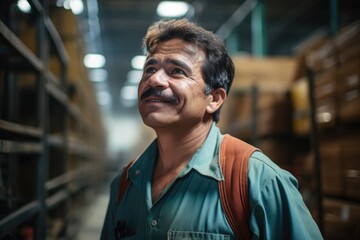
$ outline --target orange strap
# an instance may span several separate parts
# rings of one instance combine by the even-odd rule
[[[132,161],[130,161],[128,165],[125,168],[120,178],[119,183],[118,203],[119,204],[125,192],[130,184],[130,181],[128,177],[128,171],[130,167],[131,167],[134,162],[134,160]]]
[[[220,151],[220,163],[225,180],[219,182],[219,189],[221,202],[229,223],[237,239],[251,239],[252,234],[251,234],[249,222],[250,216],[250,208],[248,192],[248,160],[252,153],[258,149],[240,140],[229,135],[225,135],[221,144]]]
[[[252,153],[258,149],[240,140],[229,135],[224,135],[220,148],[220,163],[225,181],[219,181],[219,189],[221,202],[226,216],[231,227],[234,232],[237,239],[251,239],[251,233],[249,224],[250,214],[250,208],[248,194],[248,181],[247,177],[248,167],[248,160]],[[119,181],[119,192],[118,202],[119,204],[124,194],[130,183],[128,176],[128,171],[134,161],[131,161],[126,167]]]

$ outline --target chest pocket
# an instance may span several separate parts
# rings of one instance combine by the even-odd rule
[[[207,233],[200,232],[182,231],[168,231],[167,236],[167,240],[230,240],[230,236],[221,234]]]

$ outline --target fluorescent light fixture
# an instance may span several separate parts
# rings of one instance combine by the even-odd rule
[[[162,17],[180,17],[185,15],[189,10],[189,8],[190,8],[188,3],[181,1],[161,1],[157,7],[157,14]]]
[[[131,61],[131,64],[134,69],[142,70],[146,60],[146,56],[142,55],[138,55],[134,57],[133,57]]]
[[[108,105],[112,104],[111,103],[111,98],[112,100],[110,93],[106,91],[101,91],[97,93],[97,99],[99,104],[103,106]]]
[[[137,98],[137,94],[138,90],[137,86],[125,86],[121,88],[120,94],[121,98],[120,100],[136,100]]]
[[[73,14],[77,15],[81,14],[84,10],[84,5],[82,0],[70,0],[70,7],[73,13]]]
[[[108,76],[108,72],[104,69],[91,69],[89,72],[89,77],[91,81],[96,82],[102,82],[106,81]]]
[[[31,6],[27,0],[18,0],[17,5],[17,6],[19,9],[21,11],[25,13],[30,13],[31,11]]]
[[[105,64],[106,61],[104,56],[99,54],[87,54],[84,58],[84,65],[88,68],[102,68]]]
[[[65,0],[63,3],[63,7],[68,10],[71,9],[70,2],[70,0]]]
[[[142,77],[143,72],[140,70],[132,70],[128,72],[127,77],[127,82],[131,84],[138,84],[140,81]]]
[[[57,8],[58,7],[62,7],[63,5],[64,0],[57,0],[56,3]]]

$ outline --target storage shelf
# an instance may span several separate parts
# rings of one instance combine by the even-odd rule
[[[58,55],[63,66],[67,66],[69,62],[69,57],[66,51],[63,43],[61,39],[61,38],[56,30],[56,29],[51,21],[48,17],[46,17],[45,22],[45,26],[55,47],[57,51]]]
[[[95,152],[92,147],[91,147],[87,144],[86,144],[74,137],[69,137],[68,140],[69,147],[69,151],[72,153],[78,154],[86,156],[90,156],[95,153]]]
[[[52,196],[48,198],[47,197],[46,204],[47,208],[50,210],[54,208],[63,202],[67,199],[68,199],[69,195],[68,191],[66,190],[60,190]]]
[[[53,209],[64,202],[69,199],[70,196],[74,194],[79,192],[85,188],[90,184],[86,182],[79,183],[73,182],[71,186],[66,189],[61,190],[57,192],[51,196],[47,198],[46,203],[46,205],[49,210]]]
[[[41,137],[43,133],[43,131],[39,128],[33,127],[15,123],[0,119],[0,129],[15,133],[29,136],[36,137]]]
[[[8,27],[0,20],[0,37],[17,52],[27,60],[36,71],[40,72],[44,72],[45,68],[44,65],[40,59],[36,57],[36,55],[31,51],[28,48]]]
[[[32,8],[34,8],[40,16],[41,13],[43,13],[43,8],[38,0],[29,0],[30,5],[31,3]]]
[[[40,204],[37,200],[27,204],[16,211],[7,216],[0,221],[0,239],[2,239],[7,233],[12,231],[13,230],[18,226],[32,217],[40,210]]]
[[[65,147],[65,140],[63,136],[57,134],[53,134],[48,136],[47,141],[50,146]]]
[[[41,144],[40,143],[26,142],[10,141],[4,140],[0,140],[0,153],[4,153],[8,154],[12,153],[17,154],[23,153],[21,154],[37,154],[41,152],[42,150],[43,149]]]
[[[68,98],[66,94],[60,89],[59,88],[56,83],[55,77],[51,77],[47,79],[52,79],[46,83],[46,88],[51,95],[52,96],[65,106],[66,106],[67,102],[68,102]]]
[[[64,224],[58,237],[66,239],[70,224],[73,229],[78,229],[77,223],[67,217],[70,210],[72,212],[87,203],[84,194],[100,182],[95,180],[101,176],[99,153],[103,151],[103,133],[97,130],[100,126],[99,107],[93,99],[86,99],[95,95],[90,81],[86,77],[82,63],[84,49],[80,48],[75,51],[63,42],[61,33],[64,13],[68,17],[72,17],[76,25],[76,17],[69,11],[38,0],[28,0],[33,10],[31,14],[19,14],[11,8],[16,8],[16,2],[12,1],[4,5],[11,13],[6,20],[0,20],[0,42],[2,49],[0,56],[0,87],[4,87],[0,92],[0,152],[2,164],[0,172],[4,179],[5,198],[10,198],[1,207],[10,213],[0,220],[0,239],[9,234],[18,233],[23,226],[30,226],[34,231],[34,239],[45,240],[53,219],[61,219]],[[17,202],[29,202],[29,196],[34,201],[17,210],[13,210],[11,203],[13,199]],[[81,84],[80,91],[69,92],[69,85]],[[66,39],[67,43],[72,44],[79,39]],[[72,74],[79,77],[75,80],[68,76]],[[59,19],[59,22],[52,22],[52,19]]]
[[[46,182],[45,186],[48,191],[56,188],[66,184],[72,181],[78,177],[81,172],[80,170],[76,170],[74,171],[68,172],[64,174],[54,178],[47,182]]]

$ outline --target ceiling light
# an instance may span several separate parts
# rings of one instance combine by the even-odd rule
[[[84,5],[82,0],[70,0],[70,7],[73,13],[73,14],[77,15],[81,14],[84,10]]]
[[[19,9],[21,11],[25,13],[27,13],[31,12],[31,6],[27,0],[18,0],[17,5],[17,6]]]
[[[63,3],[63,7],[68,10],[71,9],[70,4],[70,0],[65,0]]]
[[[128,72],[127,77],[127,81],[128,83],[137,84],[139,83],[142,77],[143,72],[140,70],[132,70]]]
[[[106,61],[104,56],[99,54],[87,54],[84,58],[84,65],[89,68],[100,68],[104,66]]]
[[[136,86],[124,86],[121,90],[120,95],[122,99],[127,100],[135,100],[137,99],[137,95],[138,89]]]
[[[99,104],[103,106],[106,105],[110,105],[111,103],[111,97],[110,93],[109,93],[106,91],[101,91],[97,93],[97,99]]]
[[[189,8],[190,8],[188,3],[181,1],[161,1],[157,7],[157,14],[162,17],[179,17],[183,16],[188,12]]]
[[[89,77],[91,81],[96,82],[103,82],[107,80],[108,73],[107,72],[105,69],[91,69],[89,72]]]
[[[146,56],[142,55],[138,55],[134,57],[133,57],[131,61],[131,64],[134,69],[142,70],[146,60]]]

